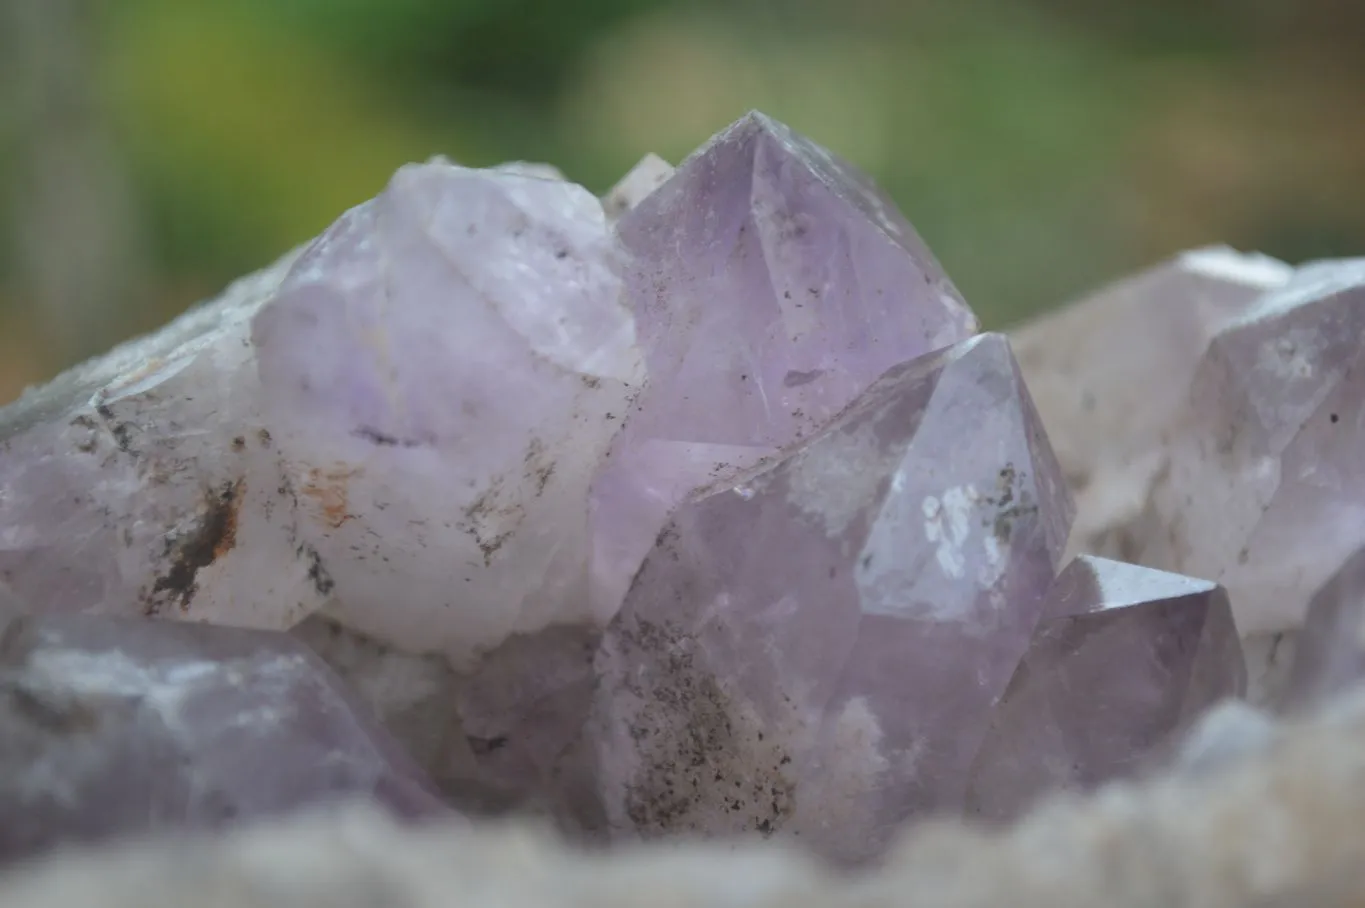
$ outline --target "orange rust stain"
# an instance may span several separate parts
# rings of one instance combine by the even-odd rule
[[[238,479],[233,485],[229,495],[224,496],[224,510],[222,516],[222,531],[213,548],[213,559],[216,560],[235,546],[237,539],[238,517],[242,501],[245,484],[244,479]]]
[[[348,512],[348,482],[360,472],[359,468],[334,467],[330,469],[310,468],[307,479],[302,487],[302,493],[317,504],[320,511],[320,515],[329,528],[338,528],[356,516]]]

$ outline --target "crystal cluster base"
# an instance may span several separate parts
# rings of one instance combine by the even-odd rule
[[[1261,713],[1224,703],[1244,695],[1290,709],[1355,684],[1362,670],[1365,382],[1365,263],[1301,266],[1215,248],[1190,252],[1005,335],[979,332],[977,319],[913,227],[858,169],[767,116],[748,114],[675,167],[648,155],[600,200],[546,164],[470,169],[440,159],[401,168],[381,195],[346,213],[318,239],[149,337],[121,347],[0,409],[0,614],[24,614],[0,647],[5,700],[0,796],[11,853],[59,841],[276,813],[343,792],[412,812],[540,810],[584,838],[763,835],[794,840],[844,864],[873,860],[908,819],[947,812],[994,820],[1016,816],[1046,790],[1091,788],[1167,759],[1205,766],[1256,741]]]

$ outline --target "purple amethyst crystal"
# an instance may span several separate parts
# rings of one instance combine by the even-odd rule
[[[370,797],[404,817],[442,816],[448,813],[422,774],[350,694],[335,675],[301,643],[285,634],[162,621],[76,615],[13,618],[0,636],[0,860],[24,857],[57,845],[175,829],[212,828],[343,797]]]
[[[586,734],[595,758],[596,782],[612,835],[733,834],[748,832],[792,837],[838,860],[856,861],[874,855],[901,821],[916,813],[962,807],[970,763],[982,740],[991,711],[1027,647],[1066,540],[1072,505],[1004,337],[983,335],[891,370],[826,428],[740,478],[687,500],[661,533],[608,632],[598,662],[602,677]]]
[[[1012,818],[1039,795],[1053,789],[1085,789],[1132,772],[1147,756],[1163,752],[1207,708],[1222,699],[1245,694],[1246,667],[1225,592],[1214,583],[1089,556],[1079,556],[1064,569],[1050,591],[1037,629],[990,721],[989,733],[975,760],[966,805],[969,814],[997,819]]]
[[[907,220],[866,177],[822,148],[761,114],[749,114],[716,136],[619,220],[616,232],[631,260],[626,286],[650,378],[594,486],[595,612],[603,620],[612,614],[671,508],[695,488],[712,484],[817,431],[890,367],[961,340],[977,331],[977,320]]]

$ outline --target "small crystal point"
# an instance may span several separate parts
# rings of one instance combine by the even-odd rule
[[[1078,503],[1072,550],[1112,556],[1130,556],[1126,526],[1142,512],[1161,464],[1160,438],[1171,429],[1184,402],[1199,361],[1212,337],[1266,291],[1283,285],[1294,272],[1286,263],[1257,254],[1241,254],[1223,246],[1191,250],[1155,267],[1107,286],[1072,304],[1046,314],[1011,333],[1022,370]]]
[[[1045,792],[1058,789],[1084,790],[1133,772],[1148,759],[1172,747],[1189,724],[1216,701],[1245,694],[1246,668],[1225,592],[1214,583],[1089,556],[1079,556],[1060,573],[1048,595],[1043,616],[991,720],[989,733],[976,758],[966,805],[969,814],[994,819],[1011,819]]]
[[[1167,462],[1133,537],[1141,543],[1135,559],[1151,566],[1216,579],[1228,589],[1241,633],[1248,635],[1294,630],[1301,624],[1309,599],[1365,542],[1365,462],[1360,458],[1365,432],[1365,259],[1320,263],[1298,269],[1290,282],[1260,298],[1212,340],[1193,379],[1187,408],[1166,449]]]
[[[978,330],[977,320],[914,229],[867,177],[819,146],[761,114],[748,115],[717,135],[618,221],[617,232],[632,260],[626,283],[650,377],[594,486],[594,610],[600,621],[610,617],[671,508],[696,488],[723,481],[777,450],[817,431],[890,367],[964,339]]]
[[[621,611],[610,625],[597,663],[602,677],[586,735],[594,754],[596,782],[613,836],[758,833],[792,838],[836,859],[856,862],[876,854],[902,820],[925,811],[960,808],[970,759],[979,746],[991,709],[1027,646],[1066,539],[1072,506],[1006,342],[1001,335],[982,335],[891,370],[830,425],[739,478],[697,494],[677,508],[636,577]]]
[[[672,165],[653,153],[648,153],[603,197],[603,207],[609,218],[616,219],[633,209],[645,198],[670,178],[674,172]]]
[[[318,658],[290,635],[186,623],[77,615],[14,618],[0,636],[0,859],[11,860],[61,845],[175,830],[213,828],[348,796],[370,798],[407,817],[443,816],[448,813],[425,778]]]

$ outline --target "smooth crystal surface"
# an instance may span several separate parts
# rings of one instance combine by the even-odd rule
[[[1171,429],[1187,397],[1198,362],[1213,335],[1266,291],[1284,285],[1294,269],[1263,255],[1238,253],[1223,246],[1189,251],[1155,267],[1106,286],[1076,302],[1046,314],[1013,332],[1012,341],[1023,373],[1077,501],[1072,550],[1131,559],[1135,543],[1123,532],[1142,510],[1163,462],[1162,435]]]
[[[648,381],[593,488],[594,613],[609,619],[672,506],[693,490],[732,475],[823,426],[888,368],[963,339],[978,330],[975,317],[911,226],[865,176],[817,145],[761,114],[750,114],[728,128],[679,166],[675,174],[621,217],[615,229],[631,260],[626,283],[648,369]]]
[[[0,858],[13,860],[57,845],[179,829],[213,828],[343,797],[369,797],[407,817],[439,816],[447,813],[425,778],[318,658],[289,635],[177,622],[81,615],[53,615],[10,619],[0,637]]]
[[[834,858],[855,861],[873,855],[906,816],[936,809],[961,809],[969,769],[992,709],[1029,641],[1063,549],[1071,516],[1070,499],[1003,335],[982,335],[890,371],[828,427],[737,480],[689,498],[662,531],[607,632],[597,664],[601,677],[586,734],[595,758],[595,780],[613,836],[759,833],[793,838]]]
[[[1224,698],[1243,696],[1246,686],[1246,667],[1225,591],[1213,583],[1090,556],[1080,556],[1068,564],[1049,591],[1041,620],[990,721],[989,732],[975,760],[965,806],[969,814],[994,819],[1012,819],[1040,795],[1053,790],[1084,790],[1136,771],[1148,757],[1168,749],[1202,712]]]
[[[1302,266],[1287,285],[1266,294],[1212,340],[1193,381],[1188,409],[1167,448],[1168,463],[1156,482],[1149,506],[1134,534],[1142,543],[1137,560],[1152,566],[1217,580],[1227,588],[1243,635],[1295,629],[1302,620],[1310,598],[1365,541],[1365,461],[1358,455],[1365,443],[1365,260],[1346,260]]]

